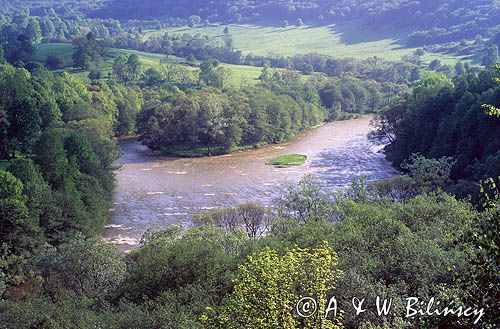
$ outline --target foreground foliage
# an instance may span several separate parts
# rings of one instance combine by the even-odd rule
[[[394,201],[368,186],[366,195],[356,186],[344,193],[311,194],[306,198],[297,198],[293,195],[308,193],[314,183],[310,182],[292,188],[278,204],[288,204],[287,208],[270,215],[269,235],[257,239],[239,228],[246,226],[237,220],[234,225],[221,228],[222,222],[214,221],[185,233],[175,227],[162,231],[150,231],[144,237],[143,246],[122,260],[101,243],[89,240],[69,242],[39,258],[32,270],[41,274],[42,285],[24,297],[24,302],[5,300],[0,303],[0,323],[16,323],[15,328],[27,328],[34,325],[71,323],[74,328],[85,328],[90,322],[105,328],[179,328],[222,327],[276,328],[285,326],[311,328],[332,328],[341,324],[317,317],[301,322],[292,309],[299,297],[311,294],[319,299],[321,307],[326,307],[325,301],[335,294],[344,313],[341,318],[334,318],[348,328],[389,325],[398,328],[445,326],[449,328],[460,328],[457,318],[417,318],[405,323],[402,318],[405,297],[410,296],[472,302],[468,290],[460,290],[461,284],[452,268],[471,280],[467,284],[471,287],[481,284],[479,277],[464,274],[469,270],[468,259],[475,246],[463,239],[469,226],[488,214],[480,214],[468,204],[442,193],[425,195]],[[376,296],[393,299],[396,316],[379,317],[373,308],[355,317],[347,306],[354,295],[373,304]],[[320,211],[324,217],[309,221],[305,211],[303,217],[295,217],[296,210],[309,209],[311,216],[321,208],[305,206],[310,203],[321,204],[324,197],[329,200]],[[47,310],[44,316],[26,318],[33,308]],[[476,304],[487,308],[490,324],[496,322],[489,305]],[[92,255],[100,249],[98,259]],[[64,266],[55,265],[63,259]]]
[[[256,254],[249,256],[244,265],[240,266],[233,290],[223,307],[212,314],[213,309],[209,307],[200,319],[212,328],[261,328],[265,329],[280,328],[303,328],[332,329],[342,327],[337,323],[324,317],[328,303],[327,298],[334,291],[336,281],[341,274],[336,268],[338,259],[327,243],[312,250],[296,248],[286,251],[283,256],[279,256],[277,252],[267,248]],[[304,296],[313,297],[319,305],[317,312],[314,316],[302,319],[294,313],[297,302]]]

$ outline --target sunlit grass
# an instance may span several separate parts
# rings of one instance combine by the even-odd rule
[[[281,27],[246,24],[213,25],[192,28],[184,27],[178,27],[168,28],[157,31],[146,31],[145,36],[166,33],[175,34],[185,34],[183,33],[206,35],[216,38],[224,38],[223,30],[227,25],[236,49],[241,50],[244,54],[267,55],[271,53],[291,56],[297,54],[303,54],[315,52],[340,58],[352,58],[363,59],[375,56],[390,60],[400,60],[402,56],[411,54],[416,48],[409,48],[404,46],[409,31],[388,27],[383,27],[375,29],[366,27],[355,23],[347,23],[338,25],[316,26],[295,26]],[[451,64],[462,58],[446,54],[427,53],[422,59],[427,63],[434,59],[438,59],[446,63]]]

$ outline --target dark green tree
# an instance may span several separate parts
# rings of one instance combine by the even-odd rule
[[[135,54],[130,54],[127,60],[127,65],[129,73],[130,79],[130,80],[134,81],[138,80],[140,76],[142,73],[142,64],[139,59],[139,57]]]
[[[23,69],[16,69],[3,64],[0,68],[0,93],[5,96],[0,99],[0,108],[4,111],[6,118],[3,122],[3,129],[7,131],[7,143],[3,145],[4,154],[0,155],[2,158],[14,158],[16,151],[30,152],[31,148],[39,135],[41,130],[42,121],[37,100],[38,98],[31,81],[30,73]]]
[[[30,18],[25,33],[32,43],[36,44],[40,42],[42,35],[41,28],[38,19],[34,18]]]
[[[68,161],[60,133],[56,129],[51,129],[43,132],[35,148],[35,162],[40,166],[42,174],[47,182],[50,184],[53,189],[62,189],[65,185],[70,184],[74,181],[74,173]]]
[[[53,53],[47,56],[44,62],[46,67],[52,70],[60,69],[64,64],[63,60],[57,55]]]
[[[14,252],[31,251],[42,242],[40,228],[38,224],[38,220],[29,216],[29,211],[26,205],[26,196],[22,194],[24,184],[9,172],[0,170],[0,237],[2,242],[7,244]]]
[[[490,47],[486,50],[486,53],[482,59],[482,65],[488,67],[494,66],[498,62],[499,50],[498,46],[495,45]]]
[[[222,88],[226,82],[228,78],[229,74],[228,70],[221,66],[220,66],[218,61],[210,57],[205,57],[203,61],[200,65],[199,79],[204,82],[208,86],[216,87],[218,88]]]
[[[27,62],[32,60],[35,54],[35,49],[29,38],[23,34],[20,34],[15,41],[8,43],[4,45],[4,55],[6,60],[10,63],[23,62]]]
[[[93,33],[90,32],[84,37],[77,38],[73,40],[73,45],[75,50],[73,54],[74,67],[84,70],[89,68],[90,62],[96,63],[100,61],[104,54],[104,49]]]

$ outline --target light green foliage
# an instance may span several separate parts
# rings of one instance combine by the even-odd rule
[[[477,214],[467,202],[460,202],[449,196],[441,195],[422,195],[415,198],[397,202],[377,201],[356,201],[340,198],[330,207],[331,217],[337,217],[337,221],[333,223],[323,221],[317,222],[309,221],[303,225],[285,225],[277,221],[278,226],[272,229],[273,234],[266,243],[272,247],[281,249],[297,245],[301,247],[315,248],[319,240],[327,240],[339,256],[339,268],[346,272],[337,285],[336,295],[340,305],[350,305],[352,297],[367,298],[366,305],[374,305],[376,296],[393,299],[396,314],[404,314],[405,298],[409,296],[418,296],[425,299],[439,294],[440,285],[452,284],[453,275],[448,268],[466,266],[465,256],[468,252],[467,245],[462,245],[463,249],[452,247],[454,242],[462,237],[467,225],[475,220]],[[373,308],[364,313],[356,316],[351,312],[345,312],[342,322],[348,327],[357,328],[365,321],[381,326],[385,320],[391,328],[401,319],[390,315],[381,319]]]
[[[329,298],[334,292],[341,273],[337,267],[338,261],[336,255],[326,243],[320,244],[314,249],[306,249],[296,248],[286,251],[284,255],[280,255],[275,251],[267,248],[248,257],[245,263],[239,267],[239,273],[235,280],[235,286],[226,303],[219,309],[208,308],[201,319],[210,328],[258,328],[267,329],[282,328],[286,329],[305,328],[317,329],[326,328],[342,328],[338,319],[325,319],[325,313]],[[303,320],[295,312],[296,303],[303,297],[312,297],[317,301],[318,309],[316,314]]]
[[[500,118],[500,109],[499,109],[492,105],[487,104],[483,104],[482,106],[485,110],[485,112],[487,115],[494,116],[498,118]]]

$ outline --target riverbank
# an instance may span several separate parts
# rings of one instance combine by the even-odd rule
[[[160,148],[160,150],[152,151],[155,154],[159,156],[175,157],[180,158],[197,158],[211,156],[218,156],[251,150],[252,149],[258,149],[270,145],[279,145],[290,141],[296,138],[300,138],[301,135],[331,122],[351,120],[362,118],[368,118],[372,119],[374,115],[363,115],[340,112],[333,121],[325,121],[317,125],[308,128],[293,135],[288,138],[277,143],[267,143],[263,142],[256,144],[246,144],[233,146],[229,148],[213,147],[210,148],[205,145],[201,145],[194,147],[191,145],[180,145],[174,146],[169,149]],[[133,136],[127,136],[120,139],[127,139],[135,136]],[[134,137],[139,140],[140,136],[139,135]]]

